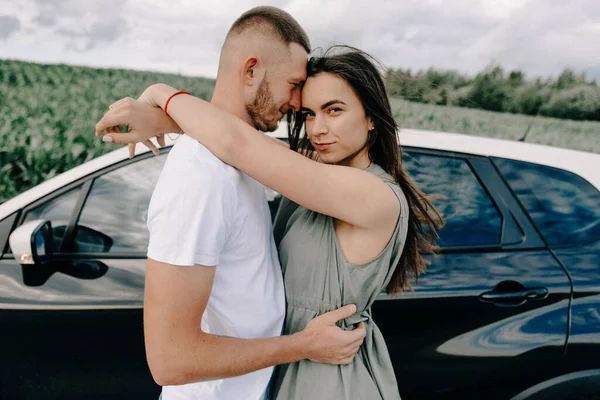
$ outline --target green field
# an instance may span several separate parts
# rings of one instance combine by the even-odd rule
[[[75,166],[114,149],[114,146],[102,143],[93,133],[95,124],[111,103],[125,96],[137,97],[150,83],[163,82],[188,91],[207,100],[212,92],[215,81],[208,79],[139,71],[99,69],[58,65],[45,65],[6,60],[0,60],[0,201],[8,199],[23,191]],[[455,132],[512,139],[518,139],[530,128],[527,141],[600,153],[600,122],[583,122],[489,112],[463,108],[422,104],[393,99],[393,108],[401,127]]]
[[[542,144],[591,152],[600,153],[600,122],[590,121],[575,121],[552,118],[493,112],[474,109],[446,106],[440,106],[409,102],[399,99],[392,99],[392,107],[396,118],[401,127],[470,134],[481,136],[518,140],[528,131],[525,142]]]

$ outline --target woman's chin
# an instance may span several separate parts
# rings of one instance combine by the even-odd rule
[[[317,152],[319,156],[319,158],[323,163],[330,164],[337,164],[340,160],[339,158],[327,153],[321,153]]]

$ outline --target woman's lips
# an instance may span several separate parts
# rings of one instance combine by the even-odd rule
[[[317,150],[322,151],[326,150],[327,149],[332,145],[335,143],[333,142],[331,143],[324,143],[316,144],[318,143],[313,143],[313,145]]]

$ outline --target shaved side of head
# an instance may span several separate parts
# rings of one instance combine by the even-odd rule
[[[309,39],[306,33],[296,20],[288,13],[278,8],[269,6],[260,6],[252,9],[241,15],[232,25],[228,33],[227,37],[243,34],[247,29],[269,30],[273,34],[281,41],[286,44],[293,43],[297,43],[303,47],[308,54],[311,51]]]
[[[305,32],[296,20],[288,13],[278,8],[269,6],[260,6],[252,9],[241,15],[232,25],[228,33],[222,48],[219,64],[219,75],[230,72],[248,57],[255,56],[259,57],[263,63],[267,64],[279,62],[283,59],[289,57],[289,43],[296,43],[303,47],[310,54],[310,42]]]

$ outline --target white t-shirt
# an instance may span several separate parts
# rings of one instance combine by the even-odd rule
[[[196,265],[217,266],[213,287],[201,324],[203,331],[212,334],[243,338],[275,337],[281,334],[285,310],[285,301],[282,274],[273,237],[270,213],[263,186],[242,172],[220,161],[205,147],[187,135],[182,135],[169,153],[151,200],[148,213],[148,226],[150,233],[148,257],[161,262],[185,266]],[[213,381],[163,387],[162,399],[220,399],[262,399],[274,368],[267,368],[243,376]]]

